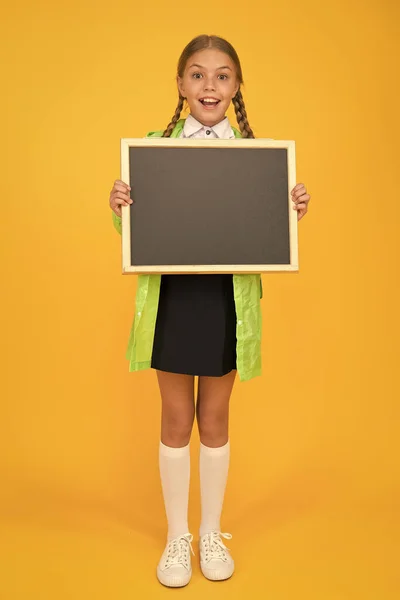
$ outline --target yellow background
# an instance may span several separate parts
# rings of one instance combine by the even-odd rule
[[[24,1],[3,6],[1,29],[2,60],[1,129],[2,359],[0,600],[163,598],[169,593],[186,594],[187,598],[216,597],[325,600],[390,600],[399,597],[399,416],[398,171],[398,3],[394,0],[241,2],[183,3],[121,1],[105,2]],[[196,555],[192,582],[186,590],[173,592],[159,586],[154,571],[165,542],[166,527],[158,473],[159,398],[154,371],[130,374],[124,356],[134,308],[135,276],[121,276],[120,238],[112,226],[107,194],[120,173],[119,138],[141,136],[168,123],[176,107],[175,70],[179,54],[191,38],[200,33],[219,33],[233,43],[241,58],[246,85],[244,95],[250,122],[257,136],[296,140],[298,181],[304,181],[312,195],[309,214],[299,223],[300,273],[264,275],[263,322],[263,377],[234,387],[231,416],[232,459],[222,527],[234,535],[230,545],[238,566],[232,581],[221,584],[208,583],[200,574]],[[193,436],[190,523],[196,542],[199,522],[198,435]]]

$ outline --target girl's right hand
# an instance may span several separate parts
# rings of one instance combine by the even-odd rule
[[[110,193],[109,202],[110,206],[113,211],[117,216],[121,217],[121,206],[127,206],[132,203],[130,196],[131,187],[127,184],[120,180],[116,180]]]

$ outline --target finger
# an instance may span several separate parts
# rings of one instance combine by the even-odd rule
[[[131,188],[122,184],[115,184],[113,188],[111,189],[110,193],[110,197],[117,192],[121,192],[125,194],[130,195]]]
[[[117,204],[122,204],[126,205],[131,204],[133,202],[131,198],[125,194],[123,194],[119,192],[111,196],[111,202],[113,202]]]
[[[130,188],[129,184],[124,182],[121,180],[115,180],[114,185],[114,186],[119,185],[121,185],[129,188],[130,190]]]
[[[307,190],[305,188],[301,188],[294,192],[293,197],[293,198],[297,198],[297,199],[302,197],[303,195],[307,195]]]
[[[129,196],[131,191],[130,188],[124,187],[120,185],[118,186],[113,186],[115,187],[111,190],[110,195],[112,195],[118,192],[125,194]]]
[[[305,188],[305,185],[302,183],[297,184],[292,190],[291,193],[292,195],[296,193],[296,192],[302,188],[306,189]]]
[[[116,199],[115,201],[111,203],[112,208],[113,207],[129,206],[131,203],[126,202],[120,199]]]
[[[113,193],[111,197],[114,198],[119,198],[123,199],[127,201],[131,199],[129,194],[125,192],[119,191],[117,191]]]
[[[307,194],[301,194],[303,195],[293,197],[293,201],[297,204],[302,203],[308,203],[311,197]]]
[[[113,187],[113,190],[117,191],[124,191],[131,190],[131,188],[129,185],[123,184],[122,182],[120,183],[115,183]]]
[[[299,204],[295,204],[293,207],[294,210],[300,211],[307,208],[307,207],[306,203],[303,203]]]
[[[111,207],[113,211],[114,210],[119,211],[120,217],[122,213],[122,207],[126,207],[129,206],[128,203],[126,203],[123,201],[119,199],[119,200],[117,199],[116,201],[111,203]]]

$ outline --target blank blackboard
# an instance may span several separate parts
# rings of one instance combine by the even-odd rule
[[[266,140],[202,140],[150,138],[137,140],[122,140],[122,179],[130,184],[133,204],[123,208],[123,273],[235,273],[298,270],[297,251],[297,214],[291,207],[290,191],[295,184],[294,142]]]

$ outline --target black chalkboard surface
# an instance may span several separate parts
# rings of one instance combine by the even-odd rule
[[[290,191],[295,184],[295,147],[293,141],[255,140],[206,140],[148,138],[121,140],[121,179],[130,184],[133,204],[122,209],[123,273],[241,273],[298,270],[297,227],[297,214],[292,208]]]

